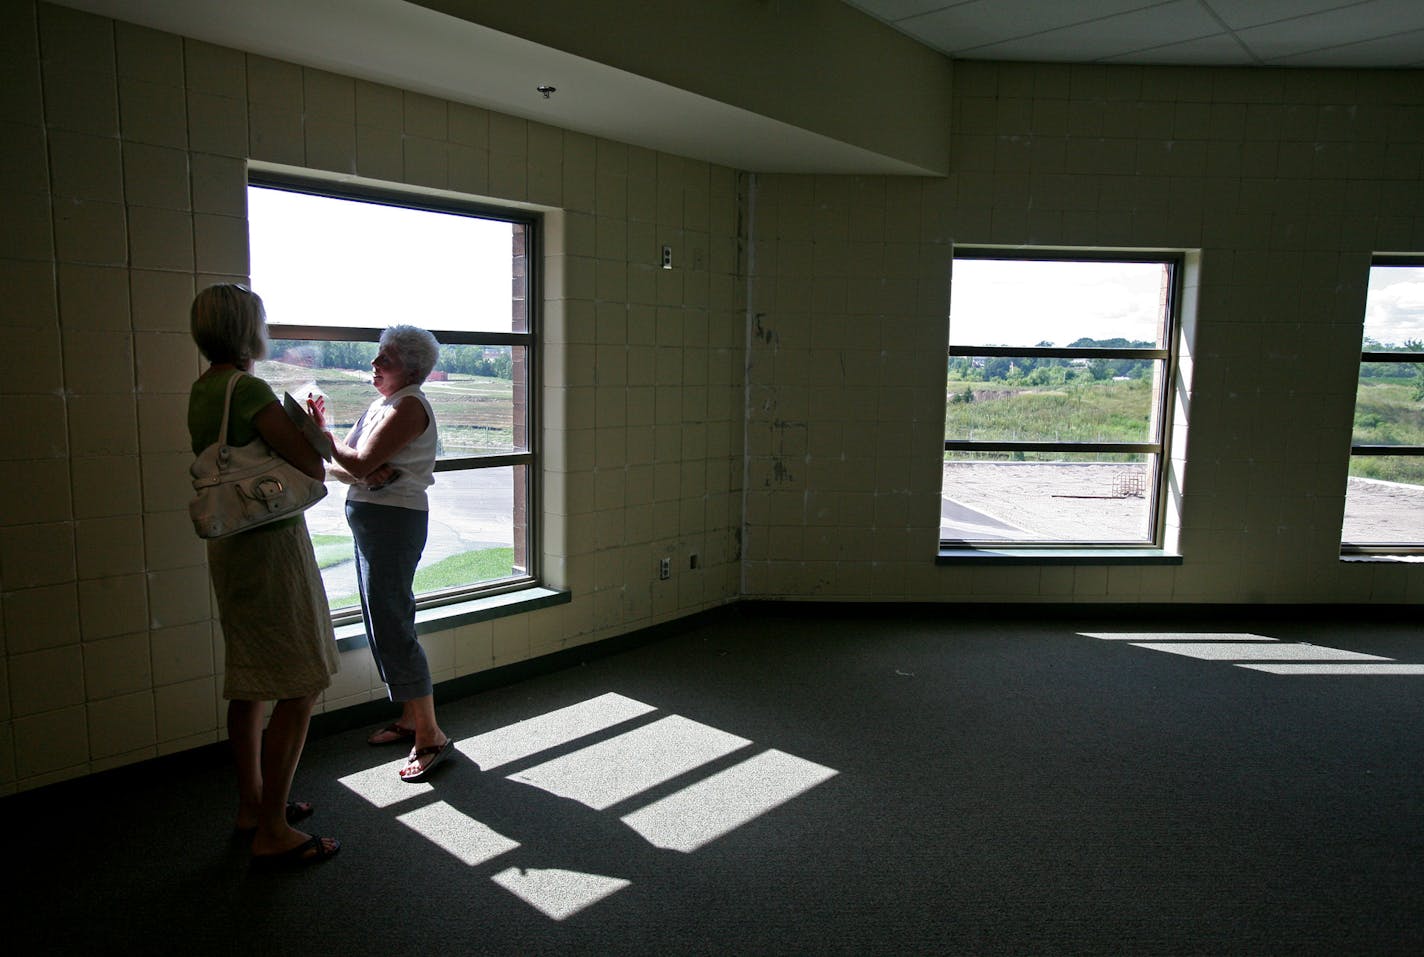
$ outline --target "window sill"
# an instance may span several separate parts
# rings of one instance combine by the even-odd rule
[[[940,548],[936,558],[936,565],[995,564],[1026,565],[1182,565],[1182,555],[1151,547],[1133,548],[1018,548],[1008,547],[996,548],[958,546]]]
[[[431,634],[469,624],[515,615],[570,602],[571,592],[536,586],[513,591],[416,611],[416,634]],[[337,626],[335,630],[338,650],[343,651],[367,646],[368,642],[363,621]]]

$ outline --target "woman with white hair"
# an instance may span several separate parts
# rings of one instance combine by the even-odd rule
[[[344,443],[332,436],[334,475],[349,484],[346,514],[354,539],[357,580],[364,622],[373,659],[391,700],[402,705],[401,717],[371,735],[370,744],[411,743],[406,764],[398,772],[403,781],[420,782],[451,752],[454,743],[439,727],[434,711],[433,686],[428,663],[416,635],[413,578],[429,533],[427,488],[432,484],[437,445],[436,416],[420,387],[439,358],[439,343],[429,331],[410,325],[394,325],[382,331],[371,380],[380,395],[358,419]],[[325,404],[318,399],[313,408],[318,424],[325,427]]]

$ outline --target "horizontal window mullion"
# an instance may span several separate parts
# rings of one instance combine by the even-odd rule
[[[1182,258],[1181,253],[1151,252],[1134,252],[1127,250],[1049,249],[1029,249],[1021,246],[965,245],[954,245],[953,250],[954,259],[967,259],[1021,261],[1136,263],[1150,263],[1177,266]]]
[[[1372,257],[1371,266],[1424,266],[1424,256],[1416,254],[1380,254]]]
[[[360,327],[312,326],[269,324],[269,338],[277,340],[350,341],[378,342],[384,329]],[[502,332],[457,332],[433,328],[429,330],[442,345],[533,345],[533,337],[531,333]]]
[[[1069,565],[1092,564],[1182,564],[1180,557],[1156,548],[1149,540],[1127,541],[1105,540],[1043,541],[1017,541],[1011,542],[979,540],[942,539],[937,564],[992,564],[1047,563]]]
[[[378,328],[358,327],[314,326],[268,323],[269,339],[278,340],[350,341],[378,342],[383,330]]]
[[[506,332],[457,332],[432,329],[431,331],[442,345],[504,345],[533,346],[534,339],[532,333]]]
[[[1170,357],[1169,350],[1156,348],[1095,348],[980,346],[956,345],[950,344],[948,352],[951,357],[1057,358],[1164,360]]]
[[[1417,555],[1424,554],[1424,546],[1414,542],[1357,544],[1342,541],[1341,548],[1341,555],[1376,556],[1386,556]]]
[[[1027,452],[1101,452],[1159,454],[1163,448],[1160,443],[1147,442],[1143,443],[1060,442],[953,440],[947,439],[943,442],[945,451],[1002,452],[1022,451]]]
[[[1424,352],[1406,352],[1394,351],[1388,352],[1362,351],[1361,356],[1362,363],[1370,362],[1383,363],[1424,363]]]
[[[528,465],[533,463],[535,455],[531,452],[521,452],[517,453],[500,453],[483,456],[475,456],[441,459],[435,463],[434,472],[504,467],[515,465]]]
[[[1424,446],[1412,445],[1370,445],[1359,444],[1351,446],[1351,456],[1424,456]]]

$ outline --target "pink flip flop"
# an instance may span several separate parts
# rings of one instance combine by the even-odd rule
[[[402,780],[409,783],[414,783],[424,780],[444,759],[453,749],[454,743],[453,738],[448,738],[443,745],[434,745],[412,750],[408,760],[417,762],[427,755],[431,756],[429,760],[415,772],[405,773],[410,764],[401,769],[398,773]]]

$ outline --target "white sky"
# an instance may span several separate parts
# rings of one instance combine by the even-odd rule
[[[503,222],[249,186],[248,213],[252,287],[263,299],[270,323],[383,328],[396,322],[456,331],[510,331],[512,291],[512,225]]]
[[[1136,341],[1157,339],[1161,267],[1152,264],[956,259],[951,292],[950,339],[958,345],[1034,345],[1045,340],[1061,347],[1081,337],[1104,339],[1121,337]],[[1424,266],[1374,266],[1370,273],[1363,334],[1382,344],[1402,345],[1406,340],[1424,341]]]
[[[1032,346],[1044,341],[1060,347],[1083,338],[1158,342],[1162,323],[1161,302],[1164,267],[1159,263],[1137,263],[956,259],[953,265],[949,338],[954,344]]]
[[[1424,341],[1424,266],[1375,266],[1371,268],[1366,307],[1364,335],[1384,345],[1403,345],[1406,340]]]

